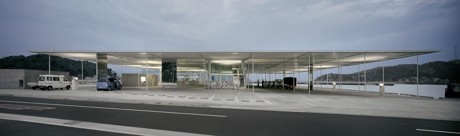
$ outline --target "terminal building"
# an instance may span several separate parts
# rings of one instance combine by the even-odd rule
[[[308,86],[308,90],[313,90],[314,86],[313,71],[357,65],[364,65],[369,63],[397,59],[433,53],[438,51],[431,51],[419,50],[407,51],[214,51],[156,51],[146,52],[86,51],[31,51],[34,53],[45,54],[85,61],[89,61],[97,63],[97,78],[107,78],[107,64],[121,65],[123,67],[133,67],[141,69],[143,71],[138,73],[122,74],[122,81],[124,86],[143,87],[147,90],[154,87],[180,87],[201,88],[205,89],[212,88],[253,89],[255,85],[259,81],[272,81],[286,77],[294,77],[302,73],[307,77],[307,81],[301,81],[297,80],[296,82],[305,82]],[[329,83],[339,83],[342,81],[326,81]],[[366,83],[364,74],[364,78],[361,82]]]

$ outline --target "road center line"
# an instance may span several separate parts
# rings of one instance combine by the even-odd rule
[[[58,126],[75,128],[100,131],[108,132],[125,134],[134,135],[148,135],[150,136],[165,135],[189,136],[187,135],[205,136],[203,134],[199,134],[182,132],[165,130],[145,128],[126,126],[117,125],[109,124],[96,123],[92,122],[87,122],[72,120],[61,119],[42,117],[22,115],[10,114],[4,113],[0,113],[0,119],[27,122],[43,124]]]
[[[205,114],[195,113],[180,112],[164,111],[150,110],[132,109],[117,108],[107,107],[90,106],[78,105],[60,104],[47,103],[29,102],[16,101],[0,100],[0,102],[20,103],[32,104],[45,105],[59,106],[72,107],[84,108],[103,109],[113,110],[128,111],[144,112],[155,113],[173,114],[186,115],[200,116],[217,117],[226,117],[228,116],[222,115]]]
[[[432,132],[436,133],[440,133],[455,134],[460,135],[460,132],[454,132],[446,131],[436,130],[422,129],[415,129],[418,131]]]

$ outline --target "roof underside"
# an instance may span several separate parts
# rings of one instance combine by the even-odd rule
[[[262,72],[299,71],[307,71],[309,63],[314,65],[314,70],[334,68],[341,66],[346,66],[403,58],[437,52],[438,51],[328,51],[297,51],[281,52],[277,51],[229,52],[113,52],[59,51],[32,51],[33,53],[46,54],[68,58],[72,59],[96,62],[96,53],[107,54],[108,58],[108,63],[111,64],[149,68],[157,68],[161,67],[161,62],[169,61],[173,61],[177,62],[178,69],[188,69],[192,71],[201,69],[204,69],[206,62],[211,61],[213,65],[232,65],[236,67],[242,66],[238,62],[242,60],[247,62],[247,67],[252,71],[252,63],[254,63],[254,72]]]

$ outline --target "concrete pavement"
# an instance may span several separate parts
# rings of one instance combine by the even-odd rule
[[[78,90],[62,90],[46,91],[34,90],[12,89],[4,89],[0,90],[0,95],[40,98],[77,100],[132,103],[137,103],[163,105],[169,105],[224,108],[260,110],[286,111],[299,112],[325,113],[355,115],[360,115],[427,119],[446,120],[460,120],[460,108],[460,100],[456,99],[435,99],[406,96],[390,95],[380,96],[376,93],[367,93],[351,91],[337,91],[322,89],[323,90],[313,91],[309,94],[305,91],[298,90],[294,92],[279,90],[256,89],[254,93],[250,89],[246,90],[219,90],[185,89],[176,88],[168,89],[150,89],[150,91],[146,91],[142,89],[124,89],[120,91],[96,91],[90,86],[86,88],[82,87]]]

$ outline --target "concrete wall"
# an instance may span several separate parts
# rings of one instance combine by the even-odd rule
[[[24,80],[25,73],[23,69],[0,69],[0,89],[19,89],[24,88],[27,84]],[[23,82],[23,86],[21,87],[19,83],[21,79]]]
[[[145,87],[145,83],[142,83],[140,77],[145,76],[145,74],[122,74],[122,83],[124,87]],[[148,86],[152,87],[153,86],[158,86],[158,75],[151,74],[147,74],[147,78]]]
[[[41,75],[48,74],[48,71],[42,70],[34,70],[14,69],[0,69],[0,89],[16,89],[31,88],[27,86],[28,81],[29,82],[38,82],[38,76]],[[69,80],[71,80],[68,72],[55,71],[51,71],[52,76],[53,75],[64,75]],[[23,84],[22,88],[20,85],[20,80],[22,80]]]

